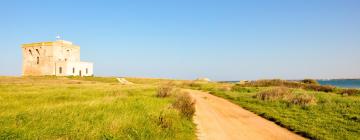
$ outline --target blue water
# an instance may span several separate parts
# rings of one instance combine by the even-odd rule
[[[322,85],[329,85],[345,88],[360,88],[360,79],[336,79],[332,80],[318,80],[318,82]]]

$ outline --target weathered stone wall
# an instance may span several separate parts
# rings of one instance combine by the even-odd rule
[[[80,47],[72,44],[73,43],[66,41],[61,40],[53,42],[45,42],[26,44],[22,45],[23,63],[23,75],[26,76],[54,75],[61,76],[68,76],[70,75],[79,76],[81,72],[81,76],[89,76],[93,75],[93,64],[86,62],[80,62]],[[72,70],[75,69],[75,71]]]
[[[22,48],[23,60],[23,75],[32,75],[36,76],[41,75],[51,75],[55,74],[53,72],[54,63],[52,55],[52,46],[44,46],[40,45],[42,46],[35,46]]]
[[[58,58],[54,61],[62,61],[79,62],[80,60],[80,47],[74,45],[66,42],[65,43],[61,42],[57,42],[55,43],[54,44],[54,54],[53,54],[55,58]]]

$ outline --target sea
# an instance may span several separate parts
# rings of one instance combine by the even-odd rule
[[[332,79],[330,80],[316,80],[322,85],[330,85],[343,88],[360,88],[360,79]]]

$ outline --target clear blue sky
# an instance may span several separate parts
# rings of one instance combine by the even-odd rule
[[[31,0],[2,0],[0,4],[0,75],[21,75],[21,54],[20,45],[24,43],[55,40],[55,36],[60,34],[64,40],[69,40],[81,46],[81,60],[94,62],[95,75],[106,76],[126,76],[192,79],[199,77],[208,77],[214,80],[229,80],[275,78],[293,79],[306,78],[360,78],[360,1],[354,0],[262,0],[234,1],[218,0],[159,0],[87,1],[60,0],[56,1],[45,0],[41,1]]]

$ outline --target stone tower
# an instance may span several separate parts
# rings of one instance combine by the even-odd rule
[[[80,62],[80,47],[75,45],[68,41],[59,40],[52,42],[44,42],[25,44],[22,45],[23,64],[22,75],[25,76],[39,76],[46,75],[67,76],[93,76],[93,64],[88,62]]]

